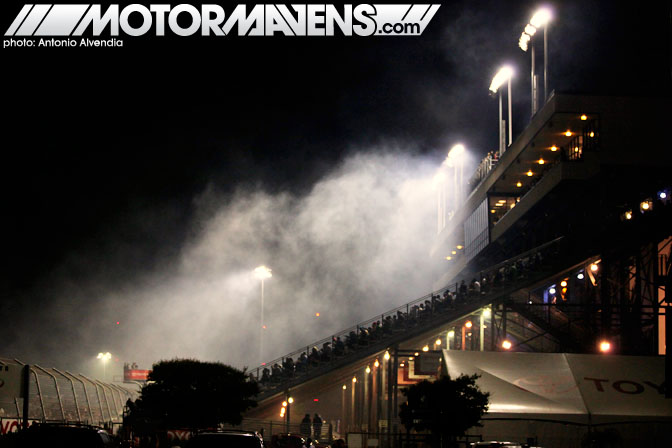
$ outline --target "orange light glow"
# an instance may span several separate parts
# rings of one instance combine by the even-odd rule
[[[610,342],[604,340],[600,342],[599,347],[599,348],[602,353],[606,353],[610,351],[611,351],[611,346]]]
[[[320,317],[320,313],[318,312],[316,312],[315,315],[316,317]]]
[[[580,119],[583,121],[587,120],[587,116],[584,114],[582,115],[581,115]]]
[[[525,174],[529,177],[531,177],[535,174],[531,171],[533,170],[530,170]]]
[[[465,327],[468,328],[472,328],[473,325],[471,321],[466,321],[465,323]]]
[[[550,149],[552,152],[556,152],[558,150],[557,146],[553,145]]]
[[[505,340],[502,342],[502,348],[506,350],[507,350],[511,349],[512,345],[511,341]]]
[[[516,184],[516,185],[518,188],[522,187],[522,182],[518,181]]]
[[[571,137],[572,136],[572,132],[569,130],[568,129],[565,133],[565,134],[567,137]]]
[[[541,166],[542,165],[546,163],[545,162],[543,158],[540,158],[538,162]]]

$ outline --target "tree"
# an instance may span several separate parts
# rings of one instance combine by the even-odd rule
[[[445,376],[433,382],[424,380],[401,391],[408,400],[400,406],[400,420],[408,430],[429,431],[434,437],[436,444],[453,443],[458,436],[464,435],[467,430],[474,426],[482,426],[479,422],[483,414],[488,411],[489,393],[481,391],[476,384],[477,375],[461,375],[455,379]]]
[[[258,392],[258,385],[247,377],[245,372],[217,362],[204,362],[188,359],[176,359],[160,362],[154,365],[149,375],[147,384],[142,389],[140,398],[136,402],[129,419],[134,426],[143,426],[147,429],[188,428],[212,428],[221,423],[238,424],[242,421],[242,413],[258,404],[252,399]]]

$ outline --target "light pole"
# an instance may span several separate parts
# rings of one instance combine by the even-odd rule
[[[265,328],[264,319],[264,280],[272,277],[272,270],[263,265],[258,267],[254,269],[254,274],[257,279],[261,280],[261,300],[260,323],[260,343],[259,354],[260,364],[264,362],[263,356],[264,338],[264,332]]]
[[[485,319],[491,317],[491,310],[490,308],[486,308],[481,312],[480,317],[479,337],[480,345],[480,351],[484,351],[484,339]],[[492,332],[492,327],[491,330]]]
[[[504,136],[505,132],[505,125],[502,119],[502,94],[500,88],[504,82],[508,82],[508,132],[509,136],[508,141],[508,145],[511,145],[512,141],[512,104],[511,79],[513,75],[513,69],[509,66],[503,66],[496,74],[493,78],[489,89],[492,95],[499,93],[499,152],[500,156],[506,151],[506,145]]]
[[[97,355],[97,359],[101,360],[103,364],[104,373],[103,377],[103,381],[106,381],[106,366],[107,362],[111,359],[112,356],[110,352],[103,353],[102,352]]]
[[[453,168],[453,177],[454,191],[458,195],[455,206],[456,209],[461,204],[464,197],[463,191],[464,187],[463,177],[464,163],[464,157],[465,147],[461,144],[455,144],[450,150],[447,157],[447,165]]]
[[[538,102],[538,94],[537,81],[535,71],[535,53],[533,37],[538,29],[544,27],[544,41],[543,45],[544,59],[544,71],[543,75],[544,81],[544,103],[547,99],[548,85],[547,77],[548,67],[548,24],[553,16],[549,8],[543,7],[536,11],[526,26],[519,40],[519,47],[524,51],[528,51],[528,46],[531,42],[531,105],[532,115],[536,114]]]

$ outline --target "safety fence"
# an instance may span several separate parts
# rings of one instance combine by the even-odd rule
[[[21,372],[23,377],[25,368],[29,368],[28,383],[28,417],[29,421],[50,422],[74,422],[111,427],[121,422],[126,401],[137,399],[138,392],[121,386],[89,378],[82,374],[75,374],[53,368],[43,368],[37,365],[27,366],[20,361],[0,358],[0,368]],[[0,420],[22,420],[24,412],[24,399],[16,394],[10,391],[0,394]]]

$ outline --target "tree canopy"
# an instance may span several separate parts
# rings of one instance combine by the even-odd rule
[[[407,401],[400,406],[400,420],[408,430],[429,431],[432,435],[448,440],[455,440],[456,437],[464,435],[467,430],[474,426],[481,426],[479,422],[483,414],[488,410],[489,393],[481,391],[476,384],[477,375],[461,375],[455,379],[445,376],[433,382],[425,380],[402,390]]]
[[[258,405],[252,398],[258,393],[258,385],[254,382],[250,381],[245,372],[218,362],[202,362],[190,359],[163,360],[153,366],[148,378],[148,382],[142,389],[140,397],[131,409],[131,420],[137,423],[163,426],[165,428],[207,428],[216,427],[219,423],[239,424],[245,411]]]

